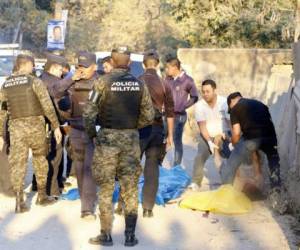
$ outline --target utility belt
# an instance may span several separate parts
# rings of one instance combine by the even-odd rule
[[[83,126],[83,122],[80,118],[79,120],[75,119],[73,120],[69,120],[70,127],[77,130],[84,131],[85,131],[85,127]]]
[[[180,115],[186,115],[187,114],[186,111],[181,111],[183,112],[175,112],[175,115],[179,116]]]
[[[85,131],[85,127],[82,125],[72,125],[71,123],[70,127],[77,130],[84,131]]]

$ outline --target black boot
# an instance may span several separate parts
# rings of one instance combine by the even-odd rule
[[[16,202],[15,213],[23,213],[29,211],[29,209],[26,205],[25,201],[24,200],[24,196],[23,192],[16,192]]]
[[[102,230],[101,229],[101,234],[95,237],[89,239],[89,243],[95,245],[109,246],[113,246],[113,242],[112,239],[111,234],[106,232]]]
[[[132,214],[130,215],[126,215],[125,218],[125,222],[126,226],[125,231],[125,243],[124,245],[128,247],[132,247],[138,244],[138,241],[136,237],[135,236],[135,231],[137,220],[137,216],[136,214]]]
[[[51,205],[55,203],[56,201],[53,197],[49,197],[46,193],[46,189],[44,188],[38,188],[38,196],[36,201],[36,205],[45,206]]]
[[[153,213],[153,211],[148,209],[144,209],[143,212],[143,217],[146,218],[150,218],[154,216]]]

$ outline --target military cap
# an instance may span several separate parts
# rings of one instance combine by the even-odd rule
[[[82,66],[86,68],[90,67],[91,65],[96,64],[96,55],[93,53],[82,51],[80,52],[78,52],[78,66]]]
[[[144,57],[143,61],[146,61],[148,59],[154,59],[158,61],[159,61],[159,57],[158,53],[154,50],[150,50],[144,53]]]

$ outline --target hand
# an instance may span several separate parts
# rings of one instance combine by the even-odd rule
[[[74,81],[80,80],[82,77],[82,71],[81,71],[77,69],[73,75],[72,78],[73,82]]]
[[[56,141],[57,144],[60,144],[62,139],[62,135],[59,126],[56,130],[55,128],[54,134]]]
[[[209,148],[212,154],[214,155],[215,151],[215,149],[219,149],[219,147],[210,140],[208,142]]]
[[[167,137],[166,144],[166,151],[168,151],[174,147],[174,142],[173,137],[174,136],[170,135]]]
[[[0,137],[0,153],[3,149],[4,143],[4,141],[3,137]]]

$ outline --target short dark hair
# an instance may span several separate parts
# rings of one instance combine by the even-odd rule
[[[159,64],[159,60],[156,60],[158,59],[151,57],[149,57],[143,60],[143,64],[144,64],[146,68],[151,67],[155,67]]]
[[[209,85],[214,89],[218,88],[217,87],[216,83],[214,83],[216,82],[210,79],[207,79],[202,82],[202,87],[208,85]]]
[[[181,63],[179,59],[174,57],[170,57],[172,58],[168,58],[166,61],[166,63],[171,65],[174,66],[175,66],[179,69],[181,69]]]
[[[242,97],[241,93],[239,92],[234,92],[230,94],[227,98],[227,103],[228,107],[229,107],[232,100],[233,99],[237,98],[238,97]]]
[[[59,25],[55,26],[54,25],[53,30],[57,29],[61,30],[61,26],[57,26]]]

